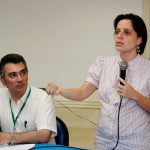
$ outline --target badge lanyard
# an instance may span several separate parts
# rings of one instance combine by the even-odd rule
[[[14,114],[12,110],[11,100],[11,98],[9,103],[10,105],[11,113],[14,126],[14,131],[15,129],[15,125],[19,116],[21,113],[26,104],[27,101],[29,97],[31,92],[31,88],[30,88],[26,98],[23,104],[16,117],[15,119]]]

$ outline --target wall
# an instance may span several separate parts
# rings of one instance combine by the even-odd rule
[[[150,33],[150,1],[148,0],[142,0],[142,17],[145,23],[147,28],[148,38],[144,53],[144,57],[150,59],[150,37],[149,39]]]
[[[49,81],[54,82],[63,87],[79,87],[86,79],[89,66],[92,64],[99,55],[111,55],[118,54],[114,48],[113,39],[113,20],[118,14],[125,13],[135,13],[141,16],[142,14],[142,0],[112,0],[114,1],[106,0],[0,0],[0,58],[7,53],[18,53],[24,56],[28,64],[29,72],[30,84],[39,87],[45,87]],[[57,115],[64,119],[68,126],[75,127],[73,126],[84,127],[96,127],[89,121],[80,118],[87,118],[95,123],[97,122],[98,114],[100,108],[98,92],[95,92],[87,101],[77,102],[68,101],[61,97],[57,96],[55,98],[58,102],[56,102],[57,111]],[[64,105],[59,104],[59,100],[64,100],[60,102]],[[72,120],[76,120],[74,124]]]
[[[141,16],[142,8],[141,0],[128,0],[124,1],[120,0],[114,0],[112,1],[106,0],[38,0],[0,0],[0,57],[8,53],[18,53],[24,56],[27,62],[29,69],[30,84],[39,87],[45,87],[49,81],[54,82],[63,87],[79,87],[86,79],[89,66],[92,64],[99,55],[113,55],[117,53],[114,48],[113,41],[113,21],[116,16],[121,13],[128,13],[130,12],[135,13]],[[98,102],[98,94],[96,91],[88,100],[93,102],[95,106],[95,102]],[[62,97],[57,97],[58,100],[63,99]],[[85,104],[80,103],[83,107]]]

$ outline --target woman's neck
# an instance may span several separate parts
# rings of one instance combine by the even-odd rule
[[[120,56],[122,60],[129,62],[135,59],[136,58],[138,54],[136,53],[133,54],[129,53],[121,53]]]

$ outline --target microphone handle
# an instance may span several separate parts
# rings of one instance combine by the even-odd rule
[[[126,72],[126,70],[120,70],[120,77],[125,80]],[[125,85],[121,82],[120,83],[121,85]]]

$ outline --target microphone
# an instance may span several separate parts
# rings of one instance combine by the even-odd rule
[[[119,65],[120,69],[120,77],[125,80],[126,74],[126,70],[128,67],[128,63],[125,61],[121,61]],[[121,85],[125,85],[121,82],[120,83]]]
[[[128,67],[128,63],[125,61],[121,61],[119,65],[120,69],[120,77],[125,80],[126,74],[126,70]],[[123,96],[120,96],[120,102],[118,112],[118,127],[117,125],[118,129],[118,134],[117,141],[115,147],[111,150],[115,150],[119,142],[120,135],[119,131],[120,133],[119,128],[119,126],[120,112],[122,102]],[[125,85],[121,82],[120,83],[121,85]]]

